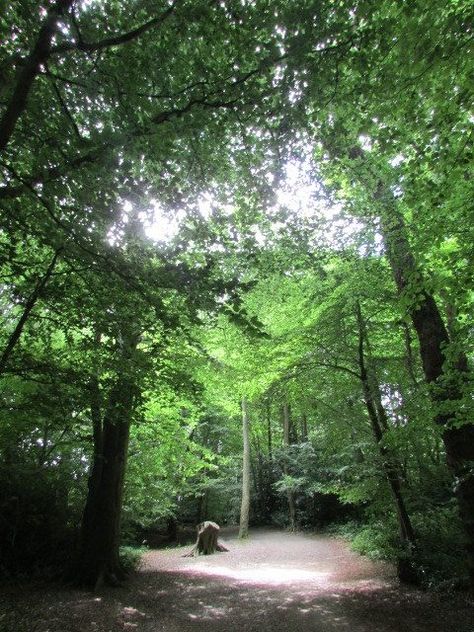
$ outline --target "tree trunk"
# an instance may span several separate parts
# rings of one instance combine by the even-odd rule
[[[421,360],[426,381],[432,385],[431,394],[435,406],[448,411],[436,413],[436,422],[444,428],[443,437],[448,465],[454,476],[456,482],[454,491],[458,502],[460,514],[467,540],[467,560],[472,590],[474,590],[474,425],[471,421],[459,427],[452,427],[450,423],[455,422],[457,403],[462,397],[461,387],[466,378],[467,368],[467,357],[461,352],[449,368],[445,363],[445,350],[451,341],[442,319],[434,296],[427,291],[422,276],[416,265],[406,234],[403,217],[392,204],[387,206],[381,216],[381,226],[388,257],[399,294],[409,298],[408,310],[419,341]]]
[[[301,442],[307,442],[308,440],[308,432],[307,415],[304,413],[302,416]]]
[[[267,437],[268,453],[269,461],[273,460],[272,432],[271,417],[271,406],[270,399],[267,399],[266,406],[266,410],[267,432]]]
[[[403,320],[402,325],[404,338],[405,348],[405,365],[413,386],[416,388],[418,387],[418,380],[416,376],[415,365],[413,354],[412,345],[412,339],[409,324]]]
[[[286,402],[283,407],[283,440],[285,449],[288,450],[290,446],[290,437],[291,417],[290,406]],[[292,490],[288,490],[287,495],[289,515],[289,527],[291,531],[294,531],[296,527],[296,511],[295,507],[294,494]],[[288,467],[285,461],[283,469],[284,474],[288,476]]]
[[[208,513],[208,500],[209,494],[208,489],[205,489],[203,493],[199,498],[198,503],[198,508],[197,513],[198,521],[197,519],[198,524],[204,522],[206,517]]]
[[[265,513],[266,521],[270,524],[275,501],[275,494],[273,486],[274,481],[273,456],[273,443],[272,434],[271,411],[271,402],[270,398],[267,398],[265,408],[267,432],[267,447],[268,457],[266,462],[265,481]]]
[[[178,542],[178,524],[175,516],[170,516],[167,520],[167,537],[169,542]]]
[[[382,461],[382,467],[389,485],[391,493],[395,503],[400,531],[400,536],[404,549],[404,554],[398,557],[398,576],[401,581],[412,583],[419,583],[419,579],[413,558],[416,548],[416,540],[415,535],[402,493],[400,469],[383,442],[383,436],[388,425],[386,412],[382,405],[379,387],[375,385],[375,375],[372,370],[372,379],[370,379],[366,364],[364,350],[364,343],[367,338],[367,334],[359,302],[356,304],[356,312],[359,334],[358,355],[359,369],[364,399],[372,430]]]
[[[250,508],[250,448],[249,423],[247,405],[245,397],[243,397],[241,402],[242,410],[243,445],[242,495],[240,517],[239,538],[244,538],[248,537],[249,516]]]
[[[89,383],[91,416],[93,435],[93,459],[88,481],[88,495],[83,515],[83,524],[88,522],[92,499],[94,499],[98,489],[102,475],[103,455],[103,427],[102,422],[101,399],[98,371],[91,378]],[[101,342],[101,334],[97,330],[94,337],[95,344],[99,347]]]
[[[81,526],[80,558],[78,562],[77,579],[78,583],[95,589],[103,582],[116,585],[126,576],[120,564],[119,555],[120,522],[121,514],[123,490],[127,456],[130,424],[135,394],[135,388],[127,366],[120,374],[111,390],[104,417],[101,423],[97,415],[97,394],[93,388],[93,399],[94,453],[89,483],[89,488]],[[131,337],[123,347],[124,359],[130,360],[138,341],[138,337]]]
[[[258,437],[257,435],[256,440],[257,470],[254,474],[254,478],[256,490],[256,495],[258,506],[259,519],[262,520],[262,518],[269,519],[266,515],[266,509],[267,505],[266,498],[267,485],[266,474],[266,465]]]

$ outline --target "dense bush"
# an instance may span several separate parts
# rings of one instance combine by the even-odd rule
[[[2,574],[43,572],[47,569],[54,573],[69,560],[76,546],[77,528],[80,518],[80,507],[70,497],[71,482],[68,473],[59,468],[42,468],[25,463],[0,468],[0,570]]]
[[[429,588],[450,585],[454,587],[464,586],[467,582],[467,567],[464,552],[464,537],[455,502],[451,502],[447,506],[434,508],[421,513],[413,513],[413,519],[417,536],[417,549],[413,556],[422,586]],[[405,553],[401,548],[396,517],[392,513],[376,519],[373,514],[366,512],[359,520],[332,524],[327,528],[327,532],[343,537],[349,541],[354,550],[372,559],[379,559],[394,563]]]

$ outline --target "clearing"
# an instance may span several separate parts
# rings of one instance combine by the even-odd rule
[[[11,586],[5,591],[0,612],[0,631],[5,632],[116,632],[122,630],[142,632],[232,632],[338,632],[474,632],[473,609],[465,597],[430,593],[399,587],[390,566],[373,562],[351,551],[343,540],[323,535],[296,534],[266,529],[255,529],[247,541],[238,541],[235,534],[224,530],[222,540],[229,548],[230,552],[194,558],[180,557],[190,546],[149,552],[145,556],[140,572],[123,588],[105,589],[95,595],[82,591],[39,585],[25,587]]]

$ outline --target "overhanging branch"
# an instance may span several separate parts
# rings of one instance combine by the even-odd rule
[[[113,36],[94,42],[86,42],[81,39],[79,41],[61,44],[51,49],[51,55],[64,53],[75,50],[89,53],[94,52],[115,46],[123,45],[136,39],[148,31],[162,24],[173,13],[179,0],[175,0],[171,6],[162,14],[153,18],[136,28],[130,31]]]

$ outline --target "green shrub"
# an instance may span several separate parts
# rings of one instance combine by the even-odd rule
[[[433,506],[423,511],[413,512],[411,516],[417,539],[417,546],[415,562],[422,585],[428,588],[450,585],[455,586],[464,585],[467,574],[464,546],[464,538],[455,500],[443,506]],[[372,559],[380,559],[394,563],[405,554],[399,538],[399,532],[396,517],[390,513],[382,520],[370,515],[362,522],[351,521],[347,523],[332,525],[326,532],[343,537],[350,541],[354,550]]]
[[[352,549],[372,559],[380,559],[394,561],[402,553],[398,536],[398,528],[391,518],[384,522],[378,521],[367,525],[361,528],[352,538]]]
[[[147,547],[141,546],[120,546],[120,559],[122,564],[126,571],[131,571],[136,570],[139,568],[143,555],[148,551]]]
[[[461,583],[468,575],[464,545],[464,536],[456,504],[454,500],[442,507],[435,507],[413,515],[413,523],[418,539],[418,555],[423,574],[423,580],[427,587],[435,587],[442,583]]]

